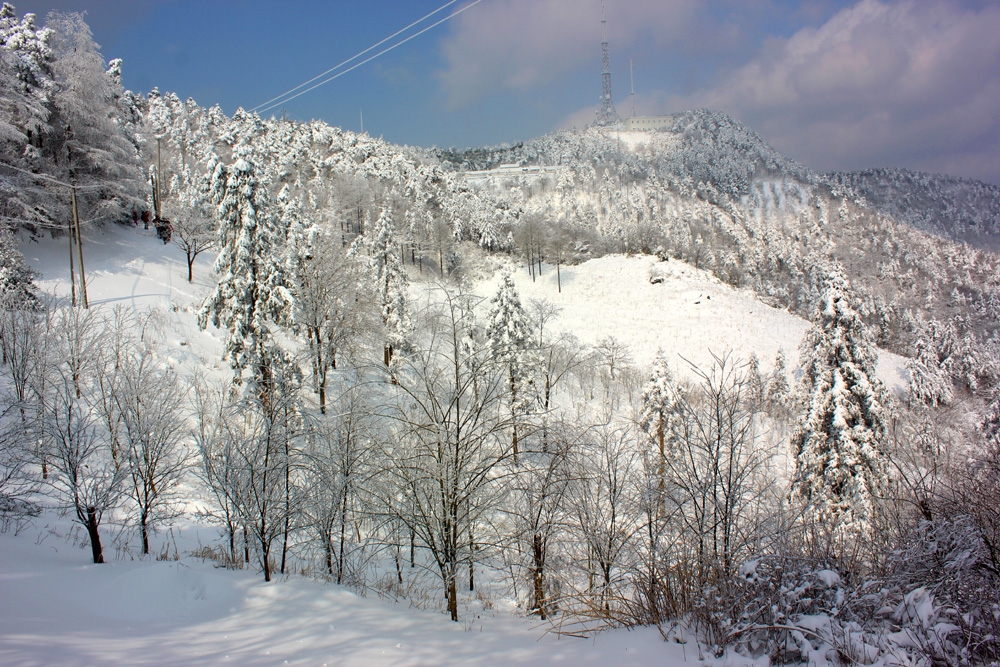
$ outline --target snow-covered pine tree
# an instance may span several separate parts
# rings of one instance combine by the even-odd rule
[[[666,443],[670,436],[671,417],[678,408],[678,389],[667,359],[662,349],[659,349],[651,369],[650,378],[644,388],[642,396],[642,412],[640,418],[640,426],[646,432],[657,447],[659,452],[658,469],[662,480]]]
[[[776,418],[787,417],[790,408],[789,403],[791,391],[788,383],[786,367],[787,363],[783,349],[778,350],[772,371],[767,383],[765,398],[765,409],[770,416]]]
[[[519,423],[527,412],[531,402],[526,389],[532,380],[533,353],[532,346],[532,328],[509,271],[504,270],[497,294],[492,298],[486,336],[493,360],[504,368],[507,378],[507,399],[511,417],[512,431],[512,451],[516,461],[518,454]]]
[[[52,31],[36,28],[34,14],[27,14],[20,21],[12,5],[5,3],[0,8],[0,145],[5,163],[31,171],[44,171],[46,166],[42,157],[43,138],[50,134],[49,122],[53,89],[52,68],[53,55],[49,43]],[[15,218],[53,222],[61,217],[51,209],[63,206],[57,197],[24,174],[3,169],[0,175],[0,200],[3,214]]]
[[[748,385],[748,398],[751,404],[755,406],[759,409],[763,405],[767,388],[766,383],[760,371],[760,362],[756,353],[752,353],[747,364],[746,378]]]
[[[384,362],[387,367],[391,364],[395,351],[406,346],[410,328],[409,310],[407,300],[408,279],[401,263],[390,212],[383,208],[373,228],[366,229],[366,233],[371,230],[371,241],[359,236],[351,253],[358,258],[366,254],[368,274],[374,289],[379,306],[386,339],[384,347]]]
[[[995,452],[1000,455],[1000,385],[994,391],[992,402],[988,408],[986,416],[981,425],[982,430],[988,446]]]
[[[54,55],[53,70],[55,84],[51,124],[53,133],[51,174],[75,184],[100,183],[102,188],[79,193],[87,200],[89,214],[105,215],[113,218],[124,218],[134,205],[140,203],[143,189],[142,169],[135,138],[127,135],[118,103],[123,93],[120,84],[110,75],[81,14],[49,14],[46,25],[53,30],[52,43]]]
[[[857,536],[870,530],[877,502],[887,481],[888,472],[881,448],[885,437],[889,396],[876,374],[877,350],[855,304],[849,283],[841,272],[832,272],[825,281],[822,296],[814,312],[813,323],[801,345],[804,374],[800,387],[800,405],[805,407],[790,443],[797,462],[792,483],[792,495],[807,504],[813,520],[840,536]]]
[[[27,264],[23,255],[17,247],[17,240],[7,223],[0,222],[0,309],[19,308],[30,307],[36,303],[35,287],[33,282],[36,274]]]
[[[228,168],[218,162],[212,177],[212,194],[218,206],[220,252],[214,268],[221,277],[214,291],[205,301],[199,313],[199,324],[203,329],[210,323],[228,329],[230,334],[225,346],[225,355],[234,370],[234,384],[242,384],[245,371],[250,371],[254,390],[263,397],[270,389],[273,380],[269,362],[281,356],[272,335],[271,325],[288,326],[294,324],[294,302],[292,277],[288,273],[282,246],[283,230],[268,197],[267,184],[259,181],[257,168],[251,148],[241,144],[234,151],[235,161]]]
[[[921,404],[933,406],[950,404],[953,397],[951,381],[939,362],[937,354],[932,345],[925,340],[919,338],[916,344],[917,352],[915,357],[908,360],[907,369],[909,373],[908,394],[908,401],[911,407]]]

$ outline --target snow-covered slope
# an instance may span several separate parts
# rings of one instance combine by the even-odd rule
[[[524,267],[513,267],[515,283],[525,304],[530,299],[547,300],[562,310],[549,326],[576,336],[585,344],[594,345],[610,335],[628,347],[638,369],[649,367],[658,349],[662,349],[676,370],[686,374],[691,363],[707,368],[714,354],[732,352],[745,359],[755,352],[766,371],[780,349],[784,351],[792,374],[797,368],[800,342],[809,325],[805,319],[762,303],[750,290],[737,290],[708,273],[676,260],[662,262],[651,256],[608,255],[573,266],[561,266],[561,293],[555,266],[546,265],[534,281]],[[107,226],[85,235],[89,298],[92,305],[123,305],[139,309],[158,308],[167,317],[169,362],[189,370],[205,366],[221,370],[220,349],[215,329],[198,330],[195,314],[212,286],[212,253],[197,258],[194,284],[187,283],[183,256],[174,246],[164,246],[149,229]],[[67,247],[64,240],[41,239],[21,245],[29,264],[43,274],[38,284],[46,292],[66,299],[69,294]],[[884,351],[880,354],[879,375],[891,387],[905,387],[905,358]],[[500,277],[497,273],[474,287],[484,298],[494,295]]]
[[[574,266],[561,266],[561,293],[555,266],[544,265],[542,275],[533,279],[523,266],[513,275],[522,300],[545,299],[563,310],[550,326],[577,336],[583,343],[594,345],[610,335],[629,348],[636,365],[643,370],[650,366],[659,348],[663,350],[675,371],[688,376],[692,364],[708,369],[713,356],[730,352],[745,360],[755,352],[768,372],[780,348],[785,353],[790,369],[797,378],[799,344],[809,325],[805,319],[762,303],[751,290],[736,290],[708,273],[676,260],[662,262],[649,255],[609,255]],[[888,386],[901,389],[906,385],[905,358],[884,351],[880,352],[879,375]],[[493,295],[500,278],[495,277],[478,288],[486,295]]]

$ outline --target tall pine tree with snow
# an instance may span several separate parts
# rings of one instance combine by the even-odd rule
[[[933,346],[921,337],[915,344],[917,355],[907,361],[907,369],[909,373],[908,392],[908,401],[911,407],[922,405],[936,406],[950,404],[953,397],[952,385],[951,380],[940,364],[937,354]]]
[[[8,223],[0,221],[0,308],[21,308],[30,307],[36,304],[37,298],[35,291],[34,279],[37,273],[28,266],[23,255],[17,247],[17,239]]]
[[[55,82],[53,97],[53,115],[51,119],[53,164],[48,172],[74,184],[101,183],[101,188],[82,192],[77,195],[83,198],[89,215],[106,215],[114,219],[124,219],[133,206],[141,203],[144,182],[136,138],[128,134],[119,104],[123,91],[113,72],[109,73],[82,15],[52,13],[47,20],[46,27],[53,30],[51,42],[55,58],[52,66]]]
[[[791,494],[805,503],[813,521],[841,536],[859,535],[870,530],[877,502],[887,481],[888,471],[881,449],[885,437],[889,396],[876,374],[877,353],[873,340],[855,304],[848,280],[836,271],[826,278],[822,295],[813,317],[813,324],[803,340],[801,350],[804,372],[800,387],[800,404],[805,408],[791,441],[796,463]]]
[[[371,232],[370,240],[359,236],[351,250],[352,255],[362,259],[375,292],[385,333],[384,362],[387,367],[391,364],[395,351],[406,347],[410,328],[409,310],[407,300],[408,279],[401,263],[398,245],[395,239],[393,224],[389,211],[383,208]]]
[[[509,271],[504,271],[497,293],[491,300],[491,308],[486,334],[493,360],[506,370],[508,390],[507,397],[512,422],[512,450],[516,461],[518,455],[519,425],[530,406],[530,398],[527,392],[527,386],[531,382],[532,356],[532,329]]]
[[[235,161],[228,168],[220,163],[216,165],[212,178],[212,194],[218,205],[220,252],[214,268],[220,277],[217,287],[204,303],[199,314],[199,324],[203,329],[210,323],[229,330],[230,335],[225,345],[225,357],[234,369],[234,384],[243,384],[245,372],[250,371],[250,381],[259,395],[264,396],[270,391],[272,383],[271,362],[283,356],[273,338],[271,326],[290,326],[294,321],[293,281],[283,257],[283,228],[269,200],[266,183],[260,182],[252,152],[247,146],[239,146],[234,151]]]
[[[649,436],[659,450],[658,469],[662,480],[664,458],[666,454],[666,443],[670,434],[672,417],[676,412],[679,402],[678,389],[666,357],[661,348],[657,353],[651,370],[650,377],[644,388],[642,398],[642,412],[640,418],[640,426]]]

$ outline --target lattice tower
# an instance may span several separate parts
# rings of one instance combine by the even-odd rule
[[[622,119],[615,109],[613,102],[612,95],[609,49],[606,26],[606,18],[604,10],[604,4],[602,1],[602,55],[603,71],[602,75],[603,91],[601,99],[602,106],[598,112],[595,124],[601,126],[615,125],[621,123]]]

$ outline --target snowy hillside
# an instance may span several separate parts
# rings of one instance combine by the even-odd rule
[[[533,280],[524,267],[514,275],[521,298],[547,300],[561,310],[550,325],[556,330],[572,334],[592,347],[610,335],[626,346],[638,368],[649,368],[658,350],[664,350],[671,364],[682,376],[690,376],[691,364],[705,369],[712,364],[712,356],[730,352],[745,360],[755,353],[767,371],[780,349],[788,359],[790,371],[798,378],[799,344],[810,324],[800,317],[762,303],[751,290],[736,290],[708,273],[677,260],[662,262],[649,255],[610,255],[573,266],[561,267],[561,293],[555,266],[545,266],[542,275]],[[903,390],[907,381],[904,358],[884,351],[880,353],[879,376],[888,386]],[[478,287],[482,295],[495,293],[498,277]]]
[[[181,561],[133,561],[129,554],[107,566],[86,565],[87,555],[68,521],[47,513],[21,535],[0,535],[0,596],[5,602],[0,617],[0,662],[7,664],[89,664],[98,659],[107,664],[213,664],[227,660],[240,664],[563,664],[649,664],[649,660],[683,662],[683,647],[664,644],[656,629],[603,635],[594,642],[543,634],[548,626],[482,607],[475,599],[468,600],[470,619],[457,627],[441,616],[376,599],[367,601],[342,588],[299,579],[265,584],[254,574],[216,569],[189,553],[218,540],[218,529],[189,517],[155,539],[156,552],[181,555]],[[684,359],[707,364],[709,351],[757,352],[766,359],[783,347],[794,360],[806,322],[770,307],[679,261],[661,262],[646,256],[610,256],[561,269],[562,292],[558,293],[554,266],[533,282],[522,268],[515,280],[525,299],[547,299],[563,310],[552,326],[578,335],[588,345],[613,335],[632,349],[637,367],[646,368],[658,346],[669,352],[683,373]],[[220,346],[213,333],[198,330],[194,314],[212,284],[211,257],[198,258],[194,284],[187,284],[184,260],[175,246],[165,246],[148,230],[113,225],[91,228],[84,237],[91,308],[155,309],[165,316],[165,362],[188,372],[214,368],[221,377]],[[31,266],[42,273],[37,285],[46,293],[65,300],[68,294],[65,240],[44,238],[25,241],[21,246]],[[885,379],[898,379],[898,358],[882,364]],[[494,293],[497,276],[476,286],[484,296]]]
[[[526,269],[514,270],[514,279],[523,300],[546,300],[561,310],[550,323],[554,330],[573,334],[590,347],[611,336],[628,347],[637,369],[647,369],[661,348],[681,375],[690,371],[688,361],[703,368],[711,365],[711,355],[732,352],[744,360],[755,352],[766,371],[780,349],[789,360],[789,371],[796,376],[800,343],[809,323],[797,316],[763,303],[749,290],[737,290],[704,271],[677,260],[660,262],[654,256],[608,256],[560,268],[562,291],[558,291],[556,267],[544,265],[542,275],[533,280]],[[211,271],[214,255],[207,253],[197,259],[194,284],[187,283],[184,257],[174,246],[164,246],[150,230],[112,225],[93,229],[85,238],[90,304],[103,307],[124,306],[140,310],[155,308],[165,315],[168,328],[169,362],[190,371],[205,365],[222,371],[221,350],[214,328],[198,330],[195,314],[213,285]],[[49,294],[67,299],[69,292],[65,240],[35,239],[21,245],[29,264],[43,274],[37,285]],[[880,356],[879,375],[888,386],[902,390],[906,385],[905,358],[883,351]],[[482,297],[495,293],[499,272],[473,287]],[[414,274],[413,290],[419,292],[421,274]]]
[[[832,181],[847,188],[879,211],[924,231],[995,252],[1000,250],[1000,188],[991,184],[943,175],[922,173],[903,169],[870,169],[865,171],[836,173],[828,175]]]
[[[119,561],[107,566],[90,566],[68,522],[47,514],[21,535],[0,536],[0,596],[5,602],[0,634],[0,660],[6,664],[87,664],[98,657],[107,664],[134,664],[145,656],[159,664],[205,664],[228,660],[244,664],[317,664],[564,664],[648,664],[648,660],[682,660],[682,647],[665,645],[656,630],[603,635],[594,643],[550,635],[536,641],[548,626],[511,617],[470,599],[469,620],[457,627],[439,616],[378,600],[365,600],[343,589],[300,579],[264,585],[255,574],[217,570],[189,553],[219,540],[218,529],[189,518],[155,539],[155,552],[180,554],[181,561]],[[761,303],[748,292],[735,290],[704,272],[677,261],[661,262],[649,256],[610,256],[561,269],[562,293],[558,292],[554,266],[532,281],[523,267],[515,276],[524,299],[545,299],[563,309],[551,326],[575,334],[590,346],[611,335],[630,348],[638,368],[648,367],[657,348],[667,351],[683,375],[687,363],[709,364],[709,352],[759,353],[766,365],[781,347],[793,361],[807,324],[799,318]],[[216,376],[224,376],[217,337],[197,329],[194,314],[211,285],[211,257],[198,258],[193,285],[186,282],[186,267],[176,247],[161,244],[150,231],[113,225],[91,228],[85,237],[89,302],[96,308],[156,309],[166,318],[165,361],[187,372],[214,368]],[[37,284],[53,297],[67,298],[64,239],[29,239],[21,245],[30,264],[42,274]],[[889,383],[900,383],[901,359],[884,354],[880,372]],[[480,294],[493,294],[498,275],[476,285]]]

